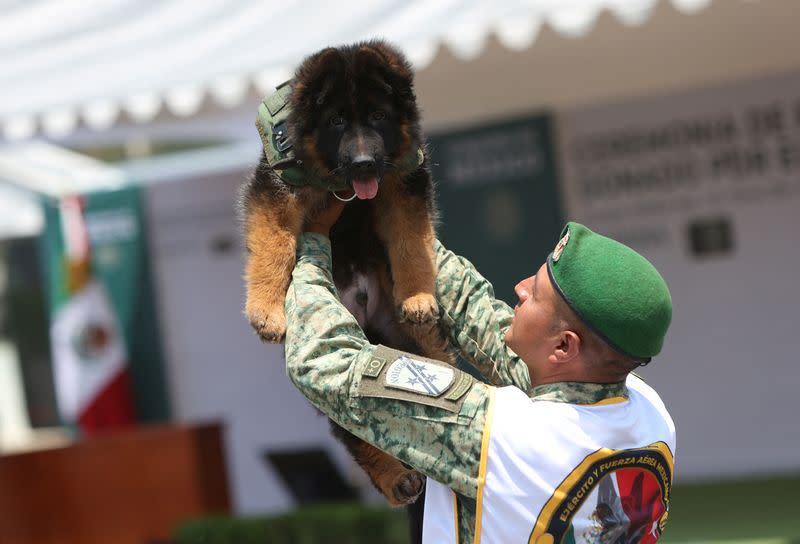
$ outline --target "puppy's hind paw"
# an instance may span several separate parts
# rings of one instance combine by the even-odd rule
[[[401,321],[406,321],[415,324],[431,324],[437,320],[439,316],[439,308],[434,296],[427,293],[420,293],[407,298],[401,303],[400,314]]]
[[[408,470],[397,477],[392,486],[392,497],[389,502],[394,506],[398,506],[407,505],[413,503],[422,492],[424,487],[425,479],[423,475],[415,470]]]
[[[282,310],[268,312],[248,309],[247,314],[249,320],[252,327],[263,341],[269,343],[281,343],[285,340],[286,328],[286,323],[285,316]]]

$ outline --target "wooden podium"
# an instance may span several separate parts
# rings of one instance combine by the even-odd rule
[[[152,544],[167,542],[176,524],[186,519],[229,512],[229,499],[220,425],[156,426],[135,427],[83,440],[67,447],[40,451],[0,456],[0,544]]]

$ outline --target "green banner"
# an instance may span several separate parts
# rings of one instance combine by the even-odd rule
[[[513,289],[518,281],[535,273],[557,241],[563,219],[559,197],[553,139],[551,135],[552,119],[547,115],[536,115],[504,122],[497,122],[432,136],[429,141],[441,217],[438,235],[447,248],[469,259],[494,286],[498,297],[513,305],[517,302]]]
[[[169,419],[169,408],[153,285],[150,268],[141,191],[136,187],[127,187],[112,191],[96,192],[83,195],[85,204],[84,215],[91,245],[91,276],[104,285],[123,332],[133,384],[137,420],[141,422],[157,422]],[[67,272],[59,202],[52,199],[44,199],[46,227],[42,237],[42,260],[47,280],[50,316],[68,299]]]

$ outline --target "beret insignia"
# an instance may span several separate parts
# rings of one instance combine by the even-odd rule
[[[555,263],[559,260],[561,255],[569,240],[570,232],[567,227],[565,235],[559,240],[554,250],[552,259]]]

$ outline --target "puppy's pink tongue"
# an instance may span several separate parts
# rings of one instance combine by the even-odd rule
[[[358,178],[353,179],[352,185],[357,197],[362,200],[371,199],[377,195],[378,189],[378,178],[373,176],[374,177]]]

